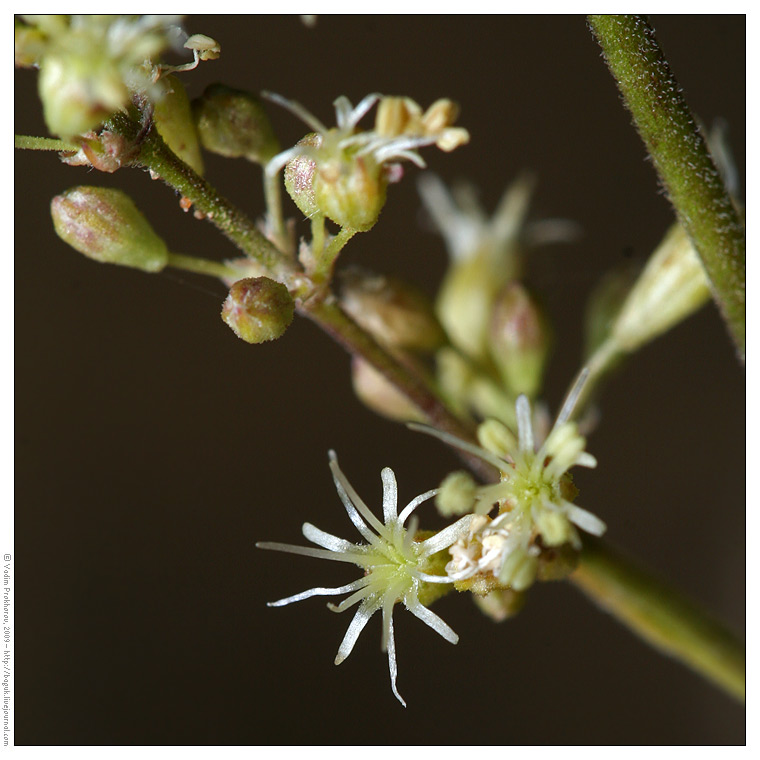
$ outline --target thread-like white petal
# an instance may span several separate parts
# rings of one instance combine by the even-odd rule
[[[606,524],[602,520],[592,513],[580,507],[565,501],[564,504],[568,518],[577,526],[588,533],[598,536],[603,535],[607,528]]]
[[[337,665],[344,661],[350,654],[355,644],[358,637],[370,618],[378,608],[378,604],[367,603],[366,599],[359,608],[351,622],[342,641],[335,659],[335,664]]]
[[[267,176],[272,177],[276,176],[283,167],[293,159],[303,154],[305,146],[295,146],[277,154],[268,161],[265,168],[265,172]]]
[[[506,462],[490,452],[478,446],[471,444],[448,433],[440,431],[429,426],[416,423],[410,422],[405,425],[413,431],[424,433],[441,440],[453,447],[458,448],[475,456],[492,465],[500,471],[504,471],[507,465]]]
[[[383,487],[383,509],[384,521],[386,525],[397,518],[397,482],[393,470],[387,467],[382,469],[381,476]]]
[[[399,515],[398,518],[399,524],[403,525],[408,518],[418,506],[438,493],[438,489],[433,489],[416,497],[410,502],[406,506]]]
[[[268,602],[266,606],[275,607],[283,606],[315,596],[322,596],[337,595],[354,591],[362,585],[365,579],[363,578],[348,584],[335,588],[326,588],[318,587],[307,590],[286,598],[281,599],[274,602]]]
[[[587,452],[583,452],[579,454],[576,460],[576,465],[585,467],[590,468],[595,468],[598,463],[594,456]]]
[[[360,601],[368,597],[372,592],[367,588],[371,583],[371,576],[366,576],[357,582],[359,589],[337,605],[330,603],[327,604],[328,609],[333,612],[340,613],[344,611]]]
[[[565,400],[555,423],[555,427],[564,424],[570,417],[574,410],[575,406],[589,375],[589,367],[584,367],[579,374],[576,380],[568,394]]]
[[[467,534],[474,515],[466,515],[429,538],[420,543],[420,557],[423,558],[436,553],[450,546]]]
[[[306,538],[319,546],[334,552],[344,552],[356,550],[357,546],[346,540],[325,532],[308,522],[303,524],[302,529],[302,533]]]
[[[327,550],[280,543],[276,542],[259,542],[255,544],[257,548],[277,551],[343,562],[348,562],[362,566],[366,564],[366,555],[359,552],[335,552]]]
[[[382,535],[387,536],[388,533],[385,527],[371,511],[358,494],[348,480],[340,468],[338,462],[337,457],[334,451],[329,451],[329,463],[338,491],[344,493],[341,497],[348,511],[348,508],[346,504],[346,497],[360,514],[364,521]],[[369,540],[375,541],[371,538],[364,536]]]
[[[453,644],[457,643],[459,639],[458,635],[438,616],[420,603],[418,599],[415,597],[409,600],[405,600],[405,605],[410,612],[448,641]]]
[[[390,612],[386,613],[385,608],[383,610],[383,625],[387,632],[386,636],[387,640],[387,649],[391,686],[393,693],[402,705],[406,708],[407,704],[398,691],[396,683],[398,671],[397,666],[395,642],[394,630],[392,616],[392,607]],[[387,624],[386,621],[386,615],[387,614]]]
[[[325,125],[303,106],[299,103],[272,92],[266,91],[262,91],[261,95],[265,98],[285,108],[299,118],[316,132],[324,135],[328,130]]]
[[[531,417],[531,411],[530,404],[526,396],[523,394],[518,397],[516,404],[516,413],[518,428],[518,433],[519,447],[521,451],[534,451],[534,440]]]
[[[363,98],[352,111],[347,122],[346,126],[350,128],[354,128],[364,116],[382,96],[378,93],[372,93]]]

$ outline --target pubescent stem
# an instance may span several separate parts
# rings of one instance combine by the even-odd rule
[[[719,686],[742,702],[745,696],[745,647],[735,634],[714,619],[681,594],[652,575],[638,567],[629,559],[600,540],[584,535],[580,564],[569,579],[597,604],[625,624],[654,647],[676,658]]]
[[[589,25],[602,50],[609,68],[616,81],[637,128],[654,162],[655,167],[679,218],[697,250],[710,280],[713,294],[743,361],[745,350],[745,240],[744,227],[709,153],[706,143],[660,48],[653,30],[644,17],[636,15],[589,15]]]
[[[28,150],[55,151],[59,152],[78,151],[80,146],[59,139],[22,135],[14,135],[14,148]]]
[[[233,268],[222,263],[197,257],[174,253],[168,253],[168,266],[187,271],[207,275],[224,280],[233,279],[240,279],[242,275],[239,270]]]
[[[184,197],[188,198],[219,230],[239,248],[269,271],[273,277],[287,281],[297,271],[294,266],[258,229],[251,219],[227,200],[217,193],[213,187],[171,151],[155,129],[148,130],[147,134],[141,134],[143,126],[123,113],[115,113],[106,124],[107,128],[135,143],[136,154],[131,163],[150,170]]]

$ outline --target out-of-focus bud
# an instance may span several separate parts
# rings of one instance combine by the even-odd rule
[[[651,257],[629,294],[612,327],[611,338],[618,349],[631,352],[663,333],[701,307],[710,297],[708,281],[700,260],[683,228],[676,224],[668,233]]]
[[[222,308],[221,316],[237,336],[246,342],[254,344],[276,339],[282,335],[293,320],[295,304],[286,286],[266,277],[256,277],[241,279],[232,286]]]
[[[479,425],[477,431],[477,437],[481,446],[488,451],[496,453],[503,458],[509,456],[513,456],[518,449],[518,442],[514,434],[501,421],[494,419],[488,419]]]
[[[460,470],[449,473],[442,482],[435,500],[436,507],[442,516],[447,517],[462,515],[472,511],[476,500],[478,485],[466,471]]]
[[[611,329],[633,285],[638,272],[631,267],[611,272],[603,277],[590,296],[586,307],[584,328],[585,338],[586,356],[590,356],[609,337]]]
[[[148,272],[158,272],[166,266],[168,259],[167,247],[129,197],[119,190],[98,187],[80,186],[54,198],[51,203],[51,214],[56,232],[60,238],[87,257],[103,263],[110,263],[136,268]]]
[[[285,166],[284,173],[284,182],[286,190],[300,211],[308,218],[320,213],[314,194],[313,179],[316,167],[316,161],[305,155],[298,155]],[[307,146],[317,148],[321,146],[323,138],[317,133],[310,133],[297,142],[297,146]]]
[[[432,353],[446,341],[445,335],[435,315],[431,301],[421,290],[398,278],[368,273],[352,267],[342,275],[341,304],[345,311],[361,326],[386,346],[423,353]]]
[[[318,161],[316,170],[313,176],[314,199],[320,212],[342,227],[346,227],[359,231],[367,231],[374,226],[385,203],[388,180],[384,167],[376,162],[371,154],[346,156],[340,149],[334,156]]]
[[[476,604],[483,613],[495,621],[500,622],[514,616],[521,610],[525,603],[526,595],[513,589],[496,589],[484,595],[473,595],[473,599]]]
[[[156,99],[154,114],[155,124],[161,136],[172,151],[202,176],[204,168],[200,148],[198,135],[191,111],[190,102],[183,84],[176,76],[167,76],[160,81],[165,89],[162,97]]]
[[[489,340],[490,354],[498,368],[506,387],[514,395],[524,394],[533,399],[540,390],[551,343],[551,331],[545,315],[527,289],[517,282],[512,282],[502,290],[495,301],[490,322]]]
[[[248,92],[230,88],[221,84],[212,84],[206,88],[202,96],[193,101],[192,108],[201,142],[204,148],[213,153],[232,158],[243,157],[255,163],[264,164],[279,151],[279,145],[268,117],[258,98]]]
[[[371,410],[387,418],[397,421],[408,422],[412,421],[423,422],[425,418],[409,399],[387,380],[384,376],[368,363],[358,357],[352,360],[352,384],[357,397]]]
[[[537,557],[530,554],[526,551],[520,549],[516,549],[507,556],[499,574],[499,582],[510,587],[516,591],[523,591],[533,584],[536,577],[538,562]]]
[[[85,46],[79,51],[68,50],[60,52],[47,53],[42,60],[38,82],[39,93],[43,106],[45,121],[50,132],[67,139],[86,132],[104,120],[112,113],[122,107],[129,100],[129,93],[118,68],[96,48]]]

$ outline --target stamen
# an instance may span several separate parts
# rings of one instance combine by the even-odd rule
[[[389,468],[382,469],[381,476],[383,487],[383,509],[384,521],[386,524],[397,518],[397,483],[394,472]]]
[[[567,421],[573,412],[575,405],[588,378],[590,369],[588,367],[584,367],[579,374],[564,403],[555,423],[555,428]]]
[[[418,506],[438,493],[438,489],[433,489],[414,498],[401,512],[398,517],[399,524],[403,525],[408,518]]]
[[[453,447],[458,448],[475,456],[492,465],[502,473],[505,469],[505,462],[486,450],[462,440],[448,433],[436,429],[429,426],[411,422],[406,424],[408,428],[414,431],[423,433],[438,438]]]
[[[520,451],[525,451],[534,452],[534,441],[531,417],[530,403],[525,395],[520,395],[517,400],[516,405],[516,414],[518,426],[518,431],[519,447]]]

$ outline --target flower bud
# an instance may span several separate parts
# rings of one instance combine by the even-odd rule
[[[352,384],[357,397],[371,410],[389,419],[406,422],[413,421],[423,422],[425,418],[406,396],[402,393],[372,366],[365,361],[357,357],[352,360]]]
[[[99,262],[123,265],[149,272],[159,271],[166,266],[168,259],[167,247],[129,197],[120,190],[97,187],[79,186],[53,198],[51,205],[51,213],[56,232],[61,239],[86,256]]]
[[[243,157],[255,163],[264,164],[278,152],[279,146],[270,122],[258,98],[247,92],[230,88],[220,84],[212,84],[206,88],[202,96],[193,101],[192,108],[201,142],[204,148],[213,153],[232,158]]]
[[[674,225],[654,252],[629,294],[612,327],[611,337],[618,349],[630,352],[649,342],[701,307],[710,297],[707,277],[701,262],[686,233],[680,225]]]
[[[477,437],[481,446],[488,451],[498,454],[501,458],[511,457],[518,448],[518,442],[514,434],[501,421],[494,419],[488,419],[479,425],[477,431]]]
[[[286,286],[266,277],[240,279],[231,288],[223,306],[221,316],[237,336],[246,342],[254,344],[276,339],[282,335],[293,320],[295,304]]]
[[[161,80],[165,90],[163,96],[157,99],[154,109],[154,120],[159,133],[172,151],[199,174],[202,175],[204,168],[200,148],[198,135],[191,111],[190,102],[183,84],[176,76],[168,76]]]
[[[15,66],[24,68],[37,66],[46,48],[46,37],[42,30],[34,26],[30,26],[15,18],[14,29],[14,54]]]
[[[442,482],[435,500],[436,507],[441,515],[445,517],[459,516],[472,511],[476,500],[478,485],[466,471],[460,470],[448,474]]]
[[[540,391],[551,342],[548,321],[527,289],[517,282],[512,282],[501,291],[494,304],[489,330],[490,353],[501,374],[503,382],[513,395],[524,394],[533,399]]]
[[[313,179],[316,167],[316,161],[306,155],[298,155],[285,166],[284,173],[284,183],[286,190],[300,211],[308,218],[320,213],[314,194]],[[317,133],[310,133],[298,141],[297,145],[318,148],[322,145],[322,137]]]
[[[388,180],[382,165],[377,163],[371,154],[363,155],[345,155],[343,150],[338,150],[334,156],[318,161],[312,184],[316,205],[321,213],[342,227],[346,227],[359,231],[367,231],[374,226],[385,203]]]
[[[353,268],[342,275],[341,304],[345,311],[361,326],[370,333],[380,342],[390,347],[425,353],[432,353],[445,342],[445,335],[434,313],[432,304],[424,292],[398,278],[372,274]]]

